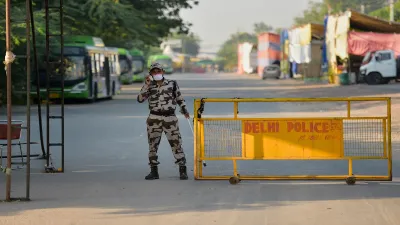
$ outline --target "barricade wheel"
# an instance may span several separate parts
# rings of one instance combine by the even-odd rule
[[[346,180],[346,184],[350,185],[354,185],[356,182],[356,178],[354,177],[347,177]]]
[[[239,177],[233,176],[234,177],[230,177],[229,182],[230,184],[234,185],[239,183],[240,181]]]

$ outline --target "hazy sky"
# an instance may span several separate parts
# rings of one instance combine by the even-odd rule
[[[242,31],[251,32],[253,28],[253,23],[262,21],[274,27],[288,27],[292,25],[294,17],[300,15],[307,6],[309,0],[199,0],[199,4],[190,10],[185,10],[181,12],[182,17],[187,21],[193,23],[192,31],[200,36],[202,40],[201,51],[217,51],[219,46],[233,33],[237,31]]]

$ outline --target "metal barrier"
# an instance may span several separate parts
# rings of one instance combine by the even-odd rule
[[[199,180],[224,180],[229,179],[230,184],[236,184],[243,180],[345,180],[347,184],[352,185],[358,180],[383,181],[392,181],[391,112],[391,99],[384,97],[359,97],[355,98],[284,98],[262,99],[194,99],[194,179]],[[239,175],[237,167],[237,160],[348,160],[348,174],[342,175],[297,175],[275,176],[261,176]],[[331,102],[338,102],[347,103],[347,116],[338,117],[290,118],[238,118],[239,103],[259,103],[316,102],[322,103]],[[353,160],[379,159],[387,160],[387,174],[378,176],[374,175],[353,175]],[[362,117],[352,116],[352,102],[370,102],[372,101],[383,102],[386,106],[387,112],[385,116],[374,116]],[[213,160],[231,160],[233,164],[233,176],[203,176],[204,162]],[[202,117],[205,107],[205,103],[233,103],[233,117],[227,118],[206,118]]]

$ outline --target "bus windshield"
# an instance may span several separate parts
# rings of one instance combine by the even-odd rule
[[[84,56],[64,56],[64,80],[77,80],[85,77],[85,71]],[[60,76],[61,72],[60,69],[61,63],[57,63],[55,64],[50,64],[50,67],[51,75],[56,77]]]
[[[132,62],[133,68],[134,68],[134,72],[139,72],[143,70],[144,68],[144,64],[142,60],[135,60],[135,58]]]
[[[123,55],[119,55],[119,65],[120,63],[121,74],[128,73],[130,70],[131,72],[132,65],[131,67],[131,62],[129,60],[127,56]]]
[[[172,67],[172,60],[170,59],[159,59],[155,60],[155,62],[160,64],[165,67]]]

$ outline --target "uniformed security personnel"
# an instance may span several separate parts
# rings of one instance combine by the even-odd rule
[[[158,158],[157,153],[162,134],[164,132],[172,149],[173,155],[176,160],[175,164],[179,165],[179,174],[181,180],[187,180],[186,158],[182,148],[182,140],[178,124],[178,119],[175,114],[176,104],[180,106],[180,111],[186,118],[190,117],[186,107],[185,101],[175,80],[169,80],[164,78],[164,69],[160,64],[156,63],[150,66],[149,71],[149,75],[146,76],[145,83],[140,92],[137,98],[138,103],[142,103],[146,100],[148,100],[150,113],[147,119],[147,130],[149,149],[149,164],[152,171],[144,178],[147,180],[159,179],[158,168]]]

